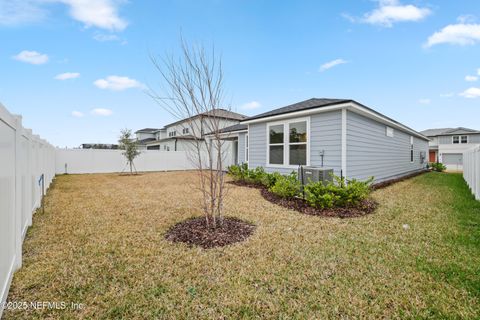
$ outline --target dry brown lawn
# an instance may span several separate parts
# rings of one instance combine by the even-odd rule
[[[191,172],[169,172],[126,176],[111,174],[58,176],[46,199],[45,213],[37,213],[24,245],[24,267],[15,274],[9,297],[9,302],[67,302],[65,309],[31,308],[4,311],[5,318],[94,319],[227,319],[250,318],[283,319],[358,318],[480,318],[480,272],[479,238],[464,239],[470,225],[465,223],[457,202],[480,215],[480,208],[469,200],[459,175],[432,173],[414,178],[374,192],[374,198],[381,204],[376,213],[360,218],[343,219],[306,216],[268,202],[261,197],[259,190],[235,186],[230,188],[225,215],[240,217],[257,225],[255,232],[247,241],[226,247],[206,250],[166,241],[164,235],[168,228],[181,220],[200,214],[197,204],[200,195],[192,186],[196,176]],[[82,303],[82,308],[77,310],[71,307],[71,303]],[[478,228],[478,220],[468,219],[472,223]]]

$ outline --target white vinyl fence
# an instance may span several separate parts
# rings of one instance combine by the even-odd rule
[[[31,225],[33,212],[40,206],[42,198],[42,183],[46,192],[46,190],[55,176],[55,148],[37,135],[33,135],[31,130],[23,128],[21,116],[11,115],[6,108],[0,104],[0,318],[3,310],[3,305],[6,300],[14,271],[21,267],[22,261],[22,245],[27,229]]]
[[[475,147],[464,152],[463,157],[463,175],[465,180],[469,186],[472,192],[475,196],[477,200],[480,200],[480,147]]]
[[[126,160],[121,150],[78,149],[56,149],[56,174],[63,174],[108,173],[123,172],[130,172]],[[170,151],[144,150],[134,161],[135,168],[138,172],[159,171],[192,170],[197,168],[194,161],[195,157],[192,152],[184,151]],[[232,161],[226,161],[225,167],[232,164]]]

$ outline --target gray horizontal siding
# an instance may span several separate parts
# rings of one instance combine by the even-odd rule
[[[340,175],[341,165],[341,110],[315,114],[310,117],[310,165],[320,167],[322,164],[322,158],[319,153],[324,150],[323,167],[335,169],[334,170],[335,175]]]
[[[245,162],[245,142],[246,134],[244,133],[240,133],[238,139],[238,163],[240,164]]]
[[[327,168],[334,168],[335,174],[339,175],[341,167],[341,111],[328,112],[315,114],[310,117],[310,133],[309,137],[310,149],[310,164],[313,166],[322,166],[322,158],[319,152],[324,151],[323,166]],[[269,172],[277,171],[283,174],[288,174],[295,169],[289,168],[268,167],[266,158],[267,148],[267,143],[266,130],[267,122],[254,124],[249,124],[250,146],[250,156],[249,167],[254,168],[259,166],[263,167]]]
[[[414,162],[410,163],[410,134],[394,128],[394,137],[387,137],[385,125],[353,112],[347,111],[347,178],[366,179],[373,175],[376,181],[379,181],[394,177],[404,175],[416,171],[425,167],[426,162],[422,164],[420,158],[420,151],[428,152],[428,142],[418,138],[414,137]]]
[[[476,144],[480,144],[480,134],[467,134],[468,138],[468,143]],[[439,144],[452,144],[452,136],[438,136]]]

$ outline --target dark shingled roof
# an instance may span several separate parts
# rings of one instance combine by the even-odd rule
[[[354,100],[342,99],[337,99],[315,98],[311,98],[311,99],[300,102],[276,109],[254,116],[250,117],[244,120],[250,120],[263,118],[282,114],[311,109],[320,107],[324,107],[353,101]]]
[[[134,133],[153,133],[161,129],[155,128],[145,128],[143,129],[138,130]]]
[[[149,142],[157,140],[154,138],[148,138],[144,139],[135,141],[138,143],[136,144],[142,144],[140,145],[147,144]]]
[[[354,103],[361,106],[366,109],[382,117],[414,132],[419,136],[426,140],[430,140],[426,136],[393,119],[382,114],[375,110],[355,101],[351,99],[339,99],[317,98],[312,98],[307,100],[290,105],[267,112],[254,116],[248,118],[241,122],[252,120],[265,118],[273,116],[285,114],[312,109],[320,108],[346,103]]]
[[[248,129],[248,125],[244,124],[234,124],[236,125],[229,126],[224,128],[220,130],[219,129],[220,133],[225,133],[239,131],[243,131]]]
[[[180,120],[169,124],[164,127],[169,127],[188,120],[193,120],[194,118],[201,117],[209,117],[207,116],[214,117],[233,120],[241,121],[247,118],[247,116],[238,113],[223,109],[216,109],[208,112],[201,113],[191,117],[183,119]]]
[[[455,128],[448,128],[428,129],[420,132],[424,135],[431,137],[445,135],[466,134],[476,134],[480,133],[480,131],[479,131],[472,129],[462,127],[459,127]]]

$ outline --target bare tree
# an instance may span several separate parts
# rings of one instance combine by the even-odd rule
[[[121,133],[119,140],[119,148],[123,150],[125,150],[121,153],[125,156],[130,169],[130,174],[133,174],[134,163],[134,159],[139,155],[142,153],[138,150],[137,145],[133,138],[132,137],[132,131],[129,129],[123,129],[122,128]]]
[[[177,119],[185,120],[190,133],[193,146],[190,160],[198,170],[199,186],[202,196],[202,207],[206,220],[207,225],[216,228],[222,221],[224,200],[226,193],[225,177],[226,147],[221,131],[225,112],[230,111],[230,107],[224,105],[223,74],[221,59],[216,56],[213,49],[208,54],[203,46],[188,46],[182,38],[181,45],[181,54],[177,57],[171,55],[159,60],[154,56],[150,56],[155,67],[161,74],[164,86],[160,92],[150,89],[149,94],[156,102]]]

